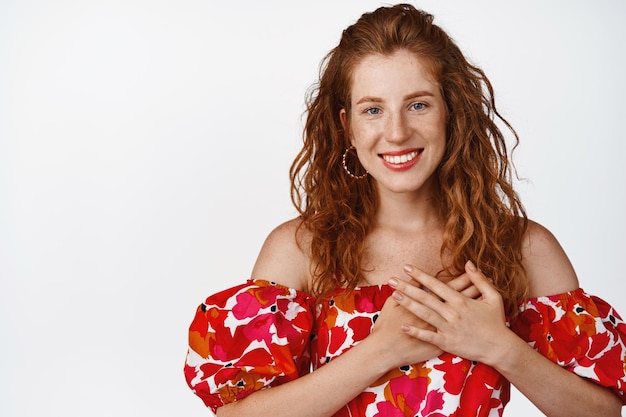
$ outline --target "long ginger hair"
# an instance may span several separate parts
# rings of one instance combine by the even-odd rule
[[[512,132],[517,147],[518,137],[507,121],[496,110],[491,84],[481,69],[469,63],[453,40],[439,27],[432,23],[432,16],[409,5],[399,4],[362,15],[358,21],[343,32],[340,43],[322,61],[319,81],[310,91],[307,98],[307,116],[304,132],[304,145],[290,168],[292,201],[300,213],[302,224],[311,234],[310,253],[312,263],[313,293],[322,294],[337,287],[354,288],[363,279],[362,264],[365,239],[372,227],[378,205],[378,199],[375,181],[369,176],[360,180],[347,176],[342,167],[342,154],[350,144],[349,132],[343,129],[339,115],[343,108],[350,115],[352,70],[364,57],[374,54],[390,55],[398,50],[407,50],[414,53],[426,62],[431,74],[440,84],[448,114],[446,150],[442,162],[434,174],[437,184],[435,198],[444,227],[441,260],[444,268],[440,273],[454,275],[464,270],[465,261],[471,260],[492,280],[503,296],[508,314],[515,314],[517,302],[527,296],[528,284],[522,264],[521,247],[527,224],[526,213],[512,185],[512,168],[504,136],[496,123],[497,119]]]

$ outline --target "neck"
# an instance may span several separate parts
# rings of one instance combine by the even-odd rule
[[[378,227],[408,232],[415,231],[420,231],[434,227],[441,227],[441,219],[435,203],[431,193],[418,193],[414,194],[404,193],[388,193],[379,195],[380,202],[376,217],[376,226]]]

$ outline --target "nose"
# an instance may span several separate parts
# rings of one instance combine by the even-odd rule
[[[396,113],[391,115],[388,120],[387,133],[387,141],[391,143],[401,143],[405,141],[410,136],[408,122],[405,116],[401,113]]]

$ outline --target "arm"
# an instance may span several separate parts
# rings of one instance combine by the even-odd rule
[[[481,299],[473,300],[452,291],[436,279],[410,267],[406,270],[412,278],[441,298],[443,302],[416,287],[403,282],[397,282],[398,294],[394,295],[400,304],[435,327],[436,331],[405,326],[404,330],[418,339],[434,344],[447,351],[466,358],[482,362],[495,368],[549,417],[600,416],[620,417],[621,400],[610,390],[578,376],[557,365],[537,352],[507,327],[501,297],[485,276],[468,261],[466,273],[482,294]],[[578,288],[578,281],[569,260],[554,237],[545,228],[531,222],[523,250],[524,265],[529,279],[531,296],[557,294]]]
[[[387,370],[382,368],[375,369],[363,365],[367,363],[374,363],[374,353],[364,342],[318,370],[288,383],[256,392],[241,400],[218,408],[217,417],[271,415],[276,417],[285,416],[330,416],[356,396],[373,381],[382,375]],[[252,278],[271,280],[295,289],[306,291],[309,286],[309,261],[304,251],[308,245],[306,232],[298,233],[299,220],[293,220],[281,225],[271,232],[264,244],[252,272]],[[363,372],[352,372],[358,368]]]
[[[377,379],[386,372],[385,366],[381,364],[375,350],[368,343],[363,342],[321,368],[311,373],[290,382],[268,389],[260,390],[241,400],[218,408],[217,417],[269,416],[278,417],[320,417],[331,416],[353,398],[362,392],[369,384]]]
[[[509,331],[508,338],[510,342],[509,358],[503,357],[498,360],[496,368],[541,410],[548,416],[621,416],[622,401],[608,389],[564,369],[541,355],[513,333]],[[531,297],[563,293],[578,288],[579,284],[574,270],[567,256],[554,236],[545,228],[530,221],[525,245],[523,249],[524,266],[529,280]]]
[[[441,352],[438,348],[411,337],[399,331],[400,323],[409,321],[416,326],[421,325],[419,321],[390,298],[380,314],[373,332],[363,341],[316,371],[270,389],[262,389],[238,401],[218,408],[218,417],[271,415],[276,417],[285,416],[319,417],[330,416],[392,368],[411,363],[416,363],[437,355]],[[253,271],[252,278],[270,280],[295,289],[306,290],[309,286],[309,258],[306,254],[308,238],[304,230],[298,237],[300,245],[296,242],[297,221],[290,221],[276,228],[266,240]],[[460,289],[469,286],[469,281],[459,283]],[[397,351],[404,352],[403,356],[398,356]]]

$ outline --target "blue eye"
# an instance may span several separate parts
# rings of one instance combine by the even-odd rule
[[[421,110],[425,108],[427,106],[423,103],[419,102],[418,103],[414,103],[411,105],[411,109],[414,110]]]
[[[381,109],[374,107],[372,107],[365,110],[365,113],[372,115],[376,115],[380,114]]]

